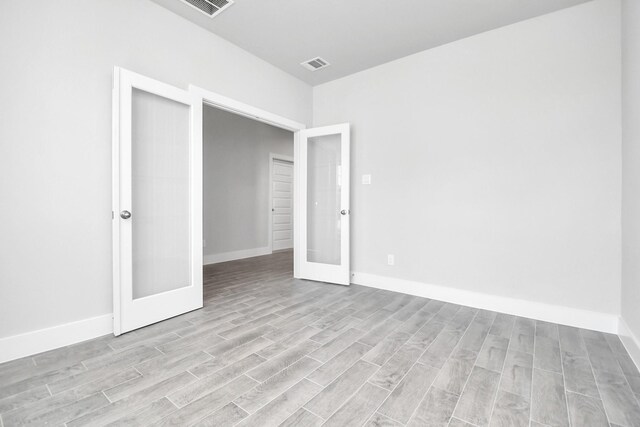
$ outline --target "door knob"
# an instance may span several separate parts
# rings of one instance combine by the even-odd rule
[[[342,214],[340,215],[347,215],[348,211],[343,209],[340,213]]]
[[[121,212],[120,215],[122,219],[129,219],[131,217],[131,213],[129,211],[125,210]]]

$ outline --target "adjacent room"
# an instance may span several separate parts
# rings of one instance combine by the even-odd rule
[[[321,1],[277,0],[2,0],[0,8],[0,290],[0,426],[259,426],[640,427],[640,2],[636,0],[409,0],[391,3],[378,0]]]
[[[293,250],[293,133],[243,116],[205,105],[203,118],[203,262],[207,265],[270,254],[275,251]]]

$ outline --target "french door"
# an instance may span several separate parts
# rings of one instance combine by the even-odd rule
[[[199,308],[203,306],[202,271],[202,99],[188,92],[121,68],[115,67],[114,72],[113,103],[113,262],[114,334],[118,335]]]
[[[296,195],[299,199],[295,221],[296,233],[295,264],[296,268],[295,275],[300,278],[346,285],[350,284],[350,208],[349,204],[350,182],[350,124],[336,125],[302,130],[297,133],[297,158]]]

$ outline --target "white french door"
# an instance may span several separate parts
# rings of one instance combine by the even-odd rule
[[[113,257],[114,334],[118,335],[199,308],[203,306],[202,273],[202,99],[188,92],[121,68],[115,67],[114,72],[113,106]]]
[[[297,157],[296,195],[299,199],[295,220],[296,240],[295,257],[296,277],[312,280],[346,285],[350,284],[350,207],[349,203],[350,183],[350,124],[336,125],[302,130],[297,133]]]

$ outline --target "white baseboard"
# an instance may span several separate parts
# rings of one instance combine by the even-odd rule
[[[518,299],[487,294],[447,287],[394,278],[385,277],[371,274],[354,272],[352,279],[352,283],[360,285],[403,293],[483,309],[566,325],[604,332],[617,334],[619,318],[617,314],[604,313]]]
[[[100,316],[69,323],[12,336],[0,338],[0,363],[1,363],[51,350],[112,333],[113,331],[113,318],[112,314],[108,314]]]
[[[370,287],[409,294],[472,307],[494,311],[609,333],[619,334],[624,344],[636,365],[640,367],[640,341],[629,328],[625,321],[616,315],[535,302],[474,292],[441,286],[431,285],[418,282],[363,273],[353,273],[352,283]],[[0,339],[0,363],[36,354],[112,333],[113,329],[112,313]],[[221,262],[233,259],[240,259],[272,253],[268,248],[258,248],[252,250],[213,255],[205,258],[205,264]]]
[[[619,322],[619,331],[618,333],[627,351],[638,369],[640,369],[640,340],[631,330],[625,321],[621,316]]]
[[[204,255],[203,260],[204,265],[214,264],[224,262],[238,260],[242,259],[271,254],[272,252],[270,247],[262,247],[256,248],[228,252],[216,254]]]

